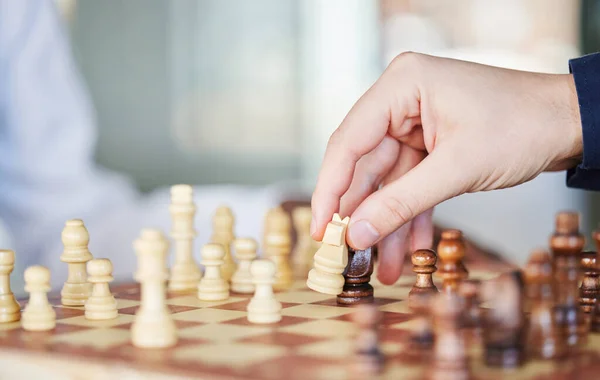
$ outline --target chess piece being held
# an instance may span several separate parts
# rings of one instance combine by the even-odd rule
[[[316,253],[314,257],[314,267],[309,273],[307,282],[307,286],[313,290],[326,294],[337,295],[342,293],[345,280],[342,274],[348,263],[348,248],[346,242],[346,232],[349,221],[349,216],[343,219],[336,213],[328,224],[322,241],[322,245]]]
[[[4,249],[0,251],[0,323],[14,322],[19,320],[21,317],[20,306],[10,288],[10,275],[14,268],[15,262],[15,255],[13,250],[4,250]]]
[[[113,319],[118,316],[117,307],[117,303],[110,291],[109,284],[113,279],[112,273],[113,269],[112,262],[108,259],[93,259],[87,263],[88,281],[93,284],[92,294],[85,303],[85,318],[92,320],[104,320]]]
[[[68,277],[61,291],[61,301],[63,305],[70,306],[84,306],[87,299],[91,294],[92,285],[87,280],[86,267],[86,263],[93,258],[88,249],[89,238],[89,234],[82,220],[76,219],[67,221],[61,235],[64,248],[60,260],[68,264]]]
[[[193,243],[196,236],[196,232],[194,228],[194,218],[196,211],[196,207],[193,201],[193,188],[189,185],[180,184],[171,187],[171,203],[169,207],[172,221],[171,236],[175,243],[174,252],[174,262],[172,266],[168,285],[168,289],[175,292],[196,291],[201,276],[201,272],[193,256]]]
[[[24,274],[25,280],[25,289],[30,295],[28,303],[23,312],[21,321],[23,329],[29,331],[46,331],[54,329],[56,322],[56,313],[48,301],[47,293],[50,289],[50,271],[46,268],[42,266],[33,266],[26,269]]]
[[[267,259],[262,259],[253,261],[250,269],[255,287],[255,292],[247,307],[248,317],[248,322],[260,324],[267,324],[279,322],[282,318],[281,313],[282,305],[275,299],[272,287],[274,280],[276,269],[274,263]]]
[[[168,244],[164,236],[160,230],[150,229],[143,229],[139,238],[134,243],[134,247],[138,256],[138,269],[135,276],[141,287],[141,300],[140,307],[136,314],[135,319],[131,327],[131,339],[134,346],[142,348],[161,348],[173,346],[178,341],[176,326],[166,305],[166,282],[168,275],[166,264],[166,259]]]
[[[237,238],[234,242],[235,254],[238,261],[238,267],[231,280],[231,290],[236,293],[249,294],[253,293],[255,288],[252,279],[250,269],[252,261],[257,258],[257,250],[258,246],[256,241],[251,238]]]

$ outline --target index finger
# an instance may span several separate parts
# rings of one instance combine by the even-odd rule
[[[341,197],[348,189],[351,184],[357,162],[360,158],[373,150],[380,144],[387,132],[391,121],[402,123],[406,116],[406,111],[391,108],[393,93],[388,91],[389,87],[382,76],[355,104],[343,121],[330,138],[326,150],[314,193],[312,197],[313,223],[311,227],[311,234],[314,239],[321,240],[326,226],[335,212],[339,209]]]

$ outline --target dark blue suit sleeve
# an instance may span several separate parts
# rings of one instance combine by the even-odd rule
[[[570,70],[573,75],[577,93],[582,125],[583,145],[583,158],[581,164],[567,171],[567,186],[577,188],[592,190],[600,190],[600,53],[595,53],[575,59],[569,61]]]

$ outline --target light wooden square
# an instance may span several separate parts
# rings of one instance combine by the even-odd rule
[[[173,298],[166,301],[166,304],[170,305],[183,306],[196,307],[201,308],[205,308],[222,305],[239,301],[244,300],[244,298],[238,297],[230,297],[226,300],[218,301],[202,301],[198,299],[196,295],[187,295]]]
[[[86,316],[80,316],[62,319],[57,321],[58,324],[73,325],[90,327],[97,328],[105,328],[112,327],[129,323],[134,321],[134,316],[125,314],[118,314],[117,318],[112,319],[108,320],[89,320],[84,317]]]
[[[381,298],[398,299],[408,299],[408,294],[412,288],[406,287],[396,287],[386,286],[384,287],[380,287],[375,290],[375,297]]]
[[[330,337],[341,338],[351,336],[355,333],[355,326],[350,322],[334,320],[324,320],[316,320],[297,324],[280,328],[279,331],[321,337]]]
[[[130,335],[129,331],[121,329],[101,328],[97,329],[92,329],[56,335],[51,338],[53,342],[57,342],[68,343],[69,345],[94,347],[100,349],[106,349],[126,343],[130,340]]]
[[[315,291],[309,290],[302,291],[292,291],[274,294],[276,299],[281,302],[292,303],[310,303],[323,301],[330,298],[335,298],[330,295],[320,293]]]
[[[176,320],[185,321],[189,321],[207,323],[215,323],[222,322],[235,319],[246,316],[246,312],[229,310],[222,310],[206,308],[204,309],[200,309],[187,311],[173,314],[173,318]],[[218,328],[217,326],[212,328]]]
[[[267,327],[255,326],[235,325],[221,324],[217,325],[213,324],[208,324],[186,328],[179,330],[179,335],[184,338],[200,338],[218,342],[231,342],[243,338],[260,335],[268,333],[271,329]]]
[[[224,365],[238,368],[277,358],[285,355],[288,349],[278,346],[261,344],[243,343],[220,343],[216,344],[191,345],[182,347],[176,350],[174,355],[177,360],[185,360],[200,361],[207,364],[214,365]]]
[[[298,346],[297,351],[299,354],[321,358],[327,358],[340,359],[352,355],[354,344],[352,339],[347,338],[345,339],[334,339]]]
[[[341,307],[320,305],[308,304],[302,304],[286,308],[282,310],[281,314],[285,316],[290,316],[310,318],[318,319],[331,318],[343,315],[350,313],[354,311],[350,308],[345,308]]]
[[[382,311],[398,313],[408,313],[406,314],[412,313],[408,306],[408,301],[397,301],[399,302],[394,302],[380,307],[379,309]]]

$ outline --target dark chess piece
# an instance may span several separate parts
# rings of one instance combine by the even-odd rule
[[[481,281],[477,280],[466,280],[460,283],[458,291],[459,295],[464,298],[465,306],[461,324],[463,328],[472,329],[480,329],[482,317],[481,301],[479,295],[479,289],[481,285]]]
[[[417,321],[411,335],[411,339],[414,345],[419,348],[429,348],[433,343],[433,335],[431,318],[430,313],[430,306],[431,298],[439,293],[437,288],[433,282],[432,275],[437,269],[435,265],[437,260],[435,252],[427,249],[416,250],[411,256],[411,260],[413,265],[412,271],[416,274],[416,280],[408,296],[408,307],[415,313]]]
[[[464,307],[461,297],[454,293],[440,293],[433,298],[431,308],[434,320],[435,338],[432,366],[430,371],[429,378],[433,380],[465,380],[469,378],[469,370],[468,359],[465,341],[461,329],[461,317],[463,313]]]
[[[556,304],[555,311],[558,325],[566,339],[567,346],[573,347],[585,342],[587,338],[588,327],[586,318],[579,305],[579,292],[578,288],[580,253],[586,241],[579,231],[579,214],[572,212],[561,212],[556,215],[556,230],[549,240],[554,260],[554,280],[556,292]]]
[[[589,317],[597,301],[600,290],[600,273],[597,267],[597,253],[592,251],[587,251],[581,253],[580,260],[580,266],[583,276],[579,291],[579,303],[582,311]]]
[[[558,325],[556,320],[553,282],[552,259],[548,252],[541,250],[536,250],[531,254],[525,269],[526,286],[530,312],[526,341],[526,345],[529,356],[533,358],[550,359],[563,357],[566,353],[564,338]]]
[[[523,311],[523,301],[524,285],[521,273],[517,270],[503,274],[494,280],[483,283],[481,288],[482,300],[489,302],[491,307],[483,312],[483,320],[485,328],[483,333],[485,352],[485,363],[490,366],[508,368],[514,368],[523,364],[525,355],[524,349],[525,321]]]
[[[352,313],[351,317],[358,330],[355,340],[355,350],[352,369],[363,375],[372,375],[380,373],[383,371],[385,360],[379,346],[379,327],[382,317],[381,313],[376,306],[367,304],[356,306],[356,311]]]
[[[343,274],[345,282],[343,287],[343,291],[337,297],[337,303],[344,305],[353,305],[365,303],[374,303],[374,292],[373,288],[369,283],[373,270],[374,260],[371,247],[369,249],[356,251],[350,248],[348,250],[348,264]]]
[[[437,248],[437,252],[439,259],[439,268],[437,273],[443,280],[443,292],[456,292],[459,282],[468,278],[468,272],[463,263],[466,247],[463,238],[462,232],[458,230],[443,230],[440,241]]]

